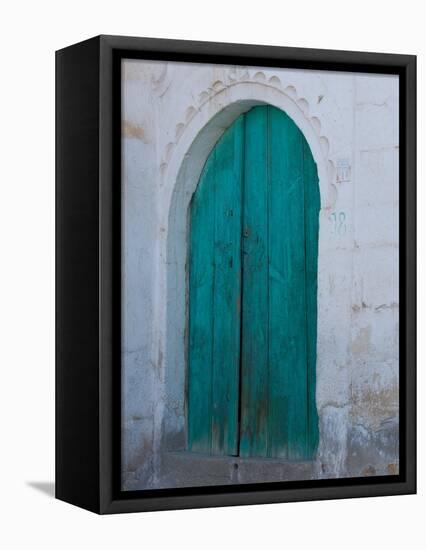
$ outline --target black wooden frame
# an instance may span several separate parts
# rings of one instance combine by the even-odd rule
[[[416,493],[416,56],[276,47],[109,36],[99,36],[56,52],[56,497],[100,514],[155,510]],[[121,393],[120,332],[121,246],[120,225],[121,154],[120,71],[122,58],[133,58],[378,73],[399,75],[400,89],[400,425],[400,475],[227,486],[124,492],[120,490],[120,399]]]

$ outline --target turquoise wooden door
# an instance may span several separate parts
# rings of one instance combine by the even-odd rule
[[[194,452],[247,457],[278,457],[286,459],[310,459],[315,451],[318,441],[318,426],[315,402],[315,381],[316,359],[318,222],[320,203],[317,170],[307,142],[293,121],[283,112],[270,106],[260,106],[239,117],[216,144],[207,161],[191,204],[190,221],[189,284],[188,391],[188,449]]]

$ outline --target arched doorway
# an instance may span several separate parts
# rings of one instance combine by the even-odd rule
[[[192,200],[190,211],[189,266],[188,410],[188,447],[191,451],[219,455],[297,459],[311,458],[318,443],[318,425],[315,401],[318,229],[320,202],[317,170],[309,147],[302,133],[289,116],[273,106],[257,106],[239,117],[224,133],[208,157]]]

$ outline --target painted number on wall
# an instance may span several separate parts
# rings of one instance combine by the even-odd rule
[[[332,225],[332,233],[341,236],[345,235],[347,230],[346,217],[345,212],[342,211],[338,212],[334,212],[328,217]]]

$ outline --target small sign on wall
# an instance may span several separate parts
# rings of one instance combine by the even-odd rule
[[[337,160],[337,173],[336,175],[337,183],[341,183],[351,181],[351,163],[349,158],[340,158],[338,159]]]

